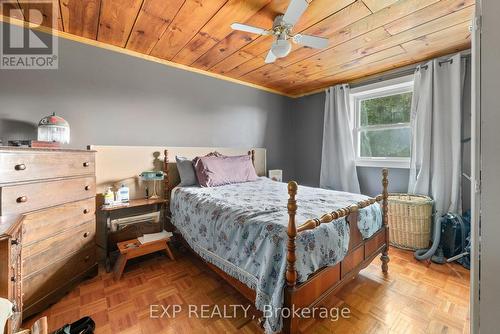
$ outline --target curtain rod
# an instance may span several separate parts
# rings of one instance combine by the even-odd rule
[[[364,80],[358,82],[354,82],[349,84],[350,88],[356,88],[375,83],[414,74],[417,67],[420,66],[425,69],[429,66],[425,65],[421,65],[422,63],[410,65],[406,67],[387,72],[385,74],[381,74],[375,75],[371,78],[367,78]],[[470,50],[468,53],[462,52],[461,59],[469,59],[471,56]],[[441,64],[452,61],[451,57],[450,59],[444,60],[439,62],[441,66]]]

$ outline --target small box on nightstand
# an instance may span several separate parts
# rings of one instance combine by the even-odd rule
[[[273,170],[269,170],[268,173],[268,177],[274,181],[282,182],[282,170],[280,169],[277,169]]]

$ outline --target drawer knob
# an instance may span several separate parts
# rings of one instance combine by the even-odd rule
[[[83,167],[89,167],[90,165],[90,163],[88,162],[84,162],[83,165]]]
[[[26,169],[26,165],[24,164],[19,164],[15,165],[15,170],[20,171],[21,171]]]
[[[86,257],[85,255],[84,261],[87,262],[90,258],[91,257],[87,255]]]
[[[91,234],[89,232],[85,232],[83,235],[84,238],[86,238]]]
[[[27,197],[25,196],[20,196],[22,197],[18,197],[16,201],[19,203],[22,203],[27,202]]]
[[[84,209],[83,212],[84,214],[88,214],[89,212],[89,210],[88,209]]]
[[[88,185],[86,185],[84,189],[87,191],[90,190],[90,186]]]
[[[17,239],[12,239],[11,241],[11,245],[19,245],[19,240]]]

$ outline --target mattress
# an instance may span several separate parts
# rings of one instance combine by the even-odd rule
[[[178,187],[172,190],[171,204],[172,222],[194,251],[203,258],[256,291],[255,307],[269,315],[265,320],[264,327],[267,333],[279,331],[283,325],[279,310],[283,305],[283,289],[285,285],[287,229],[288,223],[287,203],[288,197],[286,184],[261,177],[256,181],[208,188],[194,187]],[[314,229],[298,233],[296,240],[296,267],[299,283],[307,280],[308,276],[321,268],[339,263],[347,254],[349,242],[349,226],[344,217],[328,224],[323,224]],[[325,213],[346,207],[368,198],[363,195],[302,186],[298,186],[296,222],[297,226],[312,218],[317,218]],[[380,205],[376,203],[360,210],[358,222],[358,227],[364,239],[368,238],[382,227],[382,217]]]

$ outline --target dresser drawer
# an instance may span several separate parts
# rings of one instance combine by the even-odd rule
[[[71,281],[75,277],[91,268],[96,262],[95,247],[88,247],[76,253],[71,254],[64,258],[57,261],[53,262],[41,271],[23,278],[23,287],[24,297],[23,302],[26,308],[53,292],[63,285]]]
[[[1,205],[0,214],[3,215],[24,213],[69,202],[75,201],[95,196],[95,176],[86,177],[26,184],[0,187]]]
[[[64,152],[52,151],[26,151],[21,150],[17,151],[0,151],[0,175],[2,175],[1,183],[7,183],[38,180],[42,179],[88,175],[94,174],[95,166],[95,158],[93,152],[78,152],[68,151]]]
[[[59,206],[33,212],[26,215],[24,219],[22,228],[23,232],[23,244],[25,248],[32,243],[44,240],[55,234],[67,229],[71,229],[89,220],[94,219],[95,215],[95,198],[89,198],[87,199],[64,204]]]
[[[64,231],[44,240],[32,244],[23,248],[23,275],[28,276],[46,267],[49,263],[60,260],[67,255],[87,247],[95,247],[95,221],[94,219],[72,229],[64,230]]]

